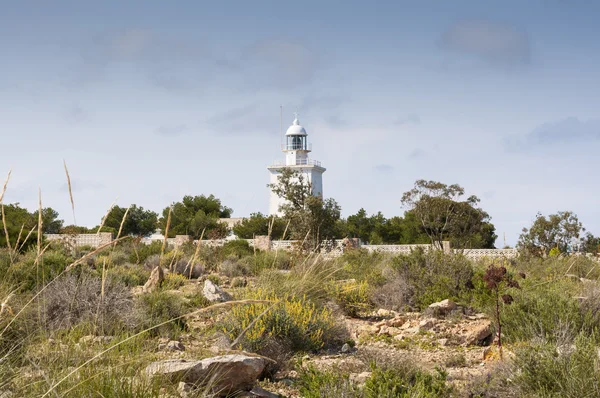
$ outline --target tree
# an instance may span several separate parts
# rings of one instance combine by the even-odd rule
[[[31,214],[26,208],[21,208],[17,202],[16,204],[3,205],[6,225],[6,232],[8,233],[10,245],[14,248],[18,240],[20,247],[22,244],[24,249],[37,241],[38,210]],[[58,233],[62,227],[63,221],[58,219],[58,212],[51,208],[42,208],[42,233]],[[0,246],[7,246],[6,238],[6,234],[4,230],[4,222],[0,213]],[[33,231],[26,242],[25,239],[32,229]]]
[[[577,243],[581,233],[585,231],[576,214],[570,211],[561,211],[555,214],[552,214],[547,217],[538,212],[535,220],[529,229],[523,228],[522,233],[517,244],[518,248],[527,252],[533,255],[543,257],[548,255],[553,248],[558,249],[560,253],[565,253],[570,252]]]
[[[489,215],[476,207],[480,200],[475,196],[471,196],[462,201],[465,190],[457,184],[449,185],[434,181],[417,180],[413,189],[404,193],[402,199],[402,203],[415,217],[421,225],[423,231],[427,235],[434,246],[441,248],[443,240],[449,240],[458,248],[492,247],[496,238],[495,229],[491,223]]]
[[[312,195],[312,186],[299,171],[288,168],[283,168],[276,184],[268,184],[268,187],[284,201],[280,208],[286,220],[290,222],[290,234],[293,239],[302,240],[308,248],[314,250],[318,248],[324,239],[333,239],[337,236],[341,209],[337,202],[330,198],[325,200]]]
[[[230,218],[233,210],[223,205],[219,199],[212,195],[207,197],[203,195],[197,196],[192,196],[186,195],[181,202],[177,202],[163,210],[159,223],[162,233],[166,233],[166,226],[169,215],[169,210],[171,207],[171,221],[169,229],[169,237],[173,237],[176,235],[190,235],[197,239],[199,239],[203,231],[205,231],[204,238],[214,239],[219,238],[223,238],[227,235],[228,231],[226,224],[219,222],[219,218]]]
[[[580,250],[585,253],[598,254],[600,251],[600,237],[596,237],[588,232],[582,240]]]
[[[123,228],[120,235],[125,236],[129,235],[138,236],[147,236],[156,231],[158,224],[158,213],[145,209],[134,204],[130,207],[128,213],[127,209],[118,206],[114,206],[109,213],[106,219],[104,226],[118,232],[126,212],[127,216],[123,224]]]
[[[42,229],[43,233],[48,234],[58,234],[63,227],[64,221],[59,219],[59,213],[55,210],[51,208],[42,208],[42,220],[43,224]],[[39,210],[37,210],[31,215],[37,225]]]
[[[232,229],[235,235],[240,238],[247,239],[251,239],[255,236],[266,235],[270,234],[271,238],[275,240],[282,239],[285,230],[287,225],[287,221],[279,217],[268,217],[259,212],[251,214],[249,218],[244,218],[239,224],[235,225]]]

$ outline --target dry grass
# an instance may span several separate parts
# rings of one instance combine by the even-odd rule
[[[76,221],[75,212],[75,206],[73,197],[72,186],[69,172],[67,166],[66,162],[67,161],[63,160],[64,167],[66,175],[69,195],[72,208],[74,225],[77,225]]]

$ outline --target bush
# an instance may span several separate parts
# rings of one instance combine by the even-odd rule
[[[167,290],[175,290],[182,286],[187,282],[188,278],[182,275],[170,273],[165,275],[165,278],[162,285],[162,289]]]
[[[129,257],[129,262],[135,264],[144,264],[149,257],[155,255],[160,255],[162,250],[162,246],[163,242],[158,241],[154,241],[149,244],[137,243],[139,244],[133,244],[132,247],[133,250]]]
[[[522,394],[535,394],[539,396],[556,397],[595,397],[600,396],[600,375],[597,370],[600,365],[597,348],[593,337],[586,336],[582,333],[576,338],[574,347],[561,347],[554,344],[547,344],[527,346],[516,352],[515,365],[518,371],[514,373],[514,382],[519,388]]]
[[[434,374],[427,373],[416,368],[394,369],[382,369],[378,367],[374,367],[370,378],[366,381],[364,389],[367,398],[401,397],[447,397],[451,391],[450,387],[446,385],[447,374],[438,368]]]
[[[203,275],[205,270],[204,266],[198,263],[190,264],[190,259],[180,259],[175,262],[172,266],[172,272],[176,273],[187,278],[195,279]]]
[[[565,335],[575,336],[582,328],[590,332],[596,327],[583,312],[577,302],[573,300],[569,294],[569,289],[565,282],[555,282],[531,287],[531,281],[524,285],[522,291],[518,292],[512,305],[503,307],[502,316],[503,334],[508,342],[528,341],[534,339],[553,342]]]
[[[239,259],[240,258],[252,255],[254,252],[253,248],[251,248],[248,242],[244,239],[236,239],[238,240],[233,240],[226,242],[223,246],[222,251],[222,255],[225,257],[235,256]]]
[[[413,296],[412,287],[407,283],[405,279],[399,276],[395,276],[380,286],[372,287],[370,294],[371,294],[370,299],[377,307],[397,311],[402,311],[408,306],[412,296]]]
[[[136,265],[127,265],[129,266],[124,266],[109,268],[106,272],[107,278],[109,278],[124,284],[129,287],[133,287],[137,286],[144,285],[148,279],[150,275],[150,271],[142,266]],[[97,270],[99,276],[101,276],[102,270],[101,268]]]
[[[350,381],[348,374],[344,374],[336,371],[327,371],[323,372],[310,368],[303,371],[300,375],[299,383],[301,396],[307,398],[326,398],[333,397],[356,398],[361,398],[365,396],[362,392],[360,388]]]
[[[372,365],[372,373],[362,388],[352,383],[348,375],[336,369],[325,371],[318,371],[313,368],[309,368],[303,371],[300,376],[300,392],[304,398],[350,397],[379,398],[424,397],[448,397],[453,389],[447,385],[445,372],[438,370],[433,374],[427,373],[408,363],[404,363],[400,368],[388,368]]]
[[[292,266],[292,259],[289,252],[282,250],[276,251],[258,251],[252,256],[248,256],[241,259],[240,262],[248,268],[253,275],[259,275],[265,270],[275,269],[280,270],[289,270]]]
[[[107,279],[104,288],[104,296],[101,296],[102,290],[102,282],[100,278],[85,274],[80,276],[70,275],[64,275],[56,279],[48,287],[40,298],[42,306],[42,322],[48,330],[69,329],[80,324],[95,325],[98,330],[105,334],[113,334],[134,325],[135,321],[131,316],[133,305],[131,294],[128,288],[122,283],[112,279]]]
[[[331,289],[335,302],[339,305],[343,312],[348,316],[355,317],[361,312],[371,309],[372,307],[370,300],[370,289],[367,282],[345,282],[333,282]]]
[[[416,250],[409,255],[402,255],[394,258],[390,265],[396,277],[402,278],[412,290],[412,297],[408,297],[409,304],[419,309],[426,307],[432,303],[447,299],[458,300],[462,294],[472,288],[472,278],[474,274],[473,268],[468,259],[460,255],[447,255],[440,251],[423,252],[422,250]]]
[[[326,346],[337,344],[342,340],[340,330],[330,311],[326,308],[319,308],[304,298],[277,297],[262,290],[258,290],[251,293],[248,298],[270,300],[278,303],[261,317],[246,333],[240,341],[239,348],[260,353],[270,339],[274,339],[292,352],[309,352],[318,350]],[[233,307],[221,325],[222,329],[227,337],[232,341],[238,338],[244,329],[259,317],[272,304],[260,304],[258,305],[246,305]]]
[[[187,312],[187,307],[183,298],[176,294],[162,290],[158,290],[150,293],[137,296],[135,302],[136,318],[140,320],[140,326],[145,329],[167,322],[166,324],[151,330],[150,334],[154,336],[160,335],[163,336],[175,337],[187,327],[184,318],[179,318]]]
[[[224,260],[222,264],[219,267],[219,272],[231,278],[236,277],[242,276],[246,276],[250,274],[250,270],[246,263],[239,261],[238,257],[231,256]]]

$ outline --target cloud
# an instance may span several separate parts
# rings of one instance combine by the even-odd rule
[[[289,89],[301,86],[312,81],[319,66],[318,56],[310,49],[300,42],[281,39],[266,39],[255,43],[244,50],[239,61],[240,66],[244,67],[245,84],[251,88],[262,87],[272,87],[278,89]]]
[[[82,61],[77,66],[73,77],[68,80],[69,85],[80,86],[106,79],[112,67],[131,66],[151,84],[163,89],[174,90],[191,89],[210,79],[217,70],[218,60],[217,55],[203,42],[185,38],[181,39],[158,33],[149,29],[134,29],[109,32],[92,38],[84,39],[75,50]]]
[[[157,133],[161,135],[168,136],[175,136],[180,135],[184,133],[188,130],[187,126],[183,124],[179,125],[173,126],[161,126],[157,129]]]
[[[441,47],[446,50],[460,54],[475,57],[486,62],[490,65],[503,68],[512,67],[520,67],[528,65],[530,61],[531,51],[529,38],[527,34],[514,26],[485,20],[467,20],[455,24],[445,31],[441,40]]]
[[[73,192],[80,192],[92,190],[100,190],[106,187],[101,183],[89,180],[85,180],[71,179],[71,186]],[[64,183],[59,187],[59,192],[68,192],[68,184]]]
[[[506,146],[509,151],[518,151],[533,150],[537,148],[544,148],[556,146],[562,146],[575,145],[600,141],[600,119],[593,119],[586,121],[582,121],[575,117],[570,117],[559,121],[545,123],[537,127],[527,134],[519,137],[518,136],[506,137],[505,142]]]
[[[403,116],[399,117],[395,122],[394,124],[397,125],[419,124],[421,123],[421,119],[418,115],[413,113],[414,114],[410,114]]]
[[[389,173],[393,172],[395,168],[392,166],[388,164],[379,164],[374,167],[374,171],[378,172],[379,173]]]
[[[89,117],[88,113],[85,109],[78,105],[75,105],[70,107],[66,110],[64,115],[66,120],[72,123],[80,123],[86,121]]]
[[[206,120],[206,124],[214,131],[228,133],[246,133],[254,130],[264,122],[264,114],[258,104],[255,103],[221,112],[215,114]]]
[[[426,153],[423,149],[419,148],[415,148],[409,155],[409,158],[412,159],[416,159],[424,157],[426,154]]]

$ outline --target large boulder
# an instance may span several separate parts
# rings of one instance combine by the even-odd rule
[[[468,325],[463,333],[464,343],[467,345],[489,345],[492,336],[491,323],[489,320],[480,320],[475,322]]]
[[[146,374],[151,377],[162,376],[174,383],[184,382],[197,386],[209,386],[213,392],[223,395],[232,394],[237,392],[250,390],[265,368],[267,359],[262,357],[257,357],[239,354],[233,354],[198,360],[192,360],[176,359],[153,362],[145,369]]]
[[[148,280],[143,287],[142,292],[152,292],[160,287],[164,280],[164,271],[160,266],[156,266],[152,271]]]
[[[203,292],[204,296],[211,302],[224,302],[229,301],[232,299],[231,295],[226,292],[207,278],[204,283]]]
[[[452,300],[446,299],[439,302],[429,305],[429,309],[436,315],[442,315],[442,316],[446,315],[458,307],[457,306]]]

